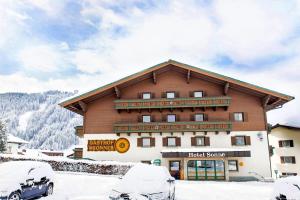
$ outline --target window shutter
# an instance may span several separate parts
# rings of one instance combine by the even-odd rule
[[[137,147],[142,147],[142,138],[137,138]]]
[[[180,116],[181,115],[177,114],[175,116],[175,121],[180,121]]]
[[[293,140],[290,140],[290,144],[291,146],[289,147],[294,147],[294,143]]]
[[[295,164],[296,164],[296,161],[294,155],[292,158],[292,163]]]
[[[138,93],[137,96],[138,99],[142,99],[142,93]]]
[[[202,91],[203,98],[204,97],[208,96],[207,95],[206,91]]]
[[[166,98],[166,92],[162,92],[161,95],[162,98]]]
[[[279,141],[279,147],[283,147],[282,141]]]
[[[206,146],[210,146],[210,138],[209,137],[205,137],[204,140],[205,147]]]
[[[190,91],[189,94],[190,97],[194,97],[194,91]]]
[[[138,122],[142,122],[142,116],[140,115],[138,115]]]
[[[233,135],[231,138],[231,145],[234,145],[232,146],[236,145],[236,139]]]
[[[179,91],[175,92],[175,98],[179,98],[179,92],[177,92]]]
[[[195,116],[196,115],[192,114],[190,116],[190,121],[195,121]]]
[[[181,138],[180,137],[176,137],[176,146],[181,146]]]
[[[247,112],[243,112],[243,118],[244,122],[248,122],[248,113]]]
[[[150,146],[153,147],[155,146],[155,138],[150,138]]]
[[[284,162],[284,157],[280,157],[281,162],[282,164],[286,162]]]
[[[162,116],[162,121],[165,122],[167,121],[167,116],[168,115],[164,114]]]
[[[191,146],[196,146],[196,137],[191,137]]]
[[[251,140],[250,136],[245,136],[245,141],[246,145],[251,145]]]
[[[152,92],[151,94],[151,98],[155,98],[155,93]]]
[[[230,121],[235,121],[234,118],[234,113],[229,113],[229,117]]]
[[[203,114],[204,120],[204,121],[208,121],[208,114]]]
[[[156,115],[151,115],[151,120],[149,121],[154,122],[156,121],[155,116]]]
[[[165,137],[163,138],[162,139],[163,145],[164,147],[168,146],[167,143],[167,138]]]

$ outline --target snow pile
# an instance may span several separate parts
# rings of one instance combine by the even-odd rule
[[[53,156],[36,156],[20,155],[4,154],[0,154],[0,163],[9,161],[13,160],[14,161],[18,160],[19,161],[29,160],[34,161],[40,161],[49,163],[55,171],[62,171],[79,172],[92,173],[108,175],[124,175],[135,163],[126,162],[108,161],[103,161],[81,160],[76,160],[65,157],[59,156],[55,157]]]
[[[274,199],[274,200],[280,197],[281,199],[285,199],[300,200],[300,176],[289,176],[291,177],[282,178],[278,179],[275,183],[273,192],[272,196],[272,200]]]

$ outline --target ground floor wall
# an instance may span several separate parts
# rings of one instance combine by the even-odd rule
[[[162,165],[167,167],[170,171],[170,161],[180,160],[180,178],[188,179],[188,165],[190,160],[194,160],[195,164],[199,163],[219,165],[224,165],[224,180],[242,181],[243,180],[253,180],[261,176],[266,177],[270,177],[271,175],[269,155],[268,147],[267,134],[265,131],[243,131],[239,132],[232,132],[229,134],[220,131],[217,135],[215,132],[209,132],[206,134],[200,132],[195,134],[187,132],[183,133],[154,133],[150,134],[146,133],[139,134],[135,133],[129,134],[123,134],[117,135],[113,133],[101,134],[85,134],[83,140],[83,157],[98,160],[109,160],[129,162],[147,162],[155,160],[160,160]],[[210,146],[200,147],[198,148],[212,149],[212,150],[220,148],[225,149],[235,149],[248,150],[252,153],[250,157],[233,157],[199,158],[192,158],[184,157],[180,158],[176,157],[172,158],[162,158],[162,151],[170,148],[163,146],[163,137],[181,137],[181,142],[180,146],[171,148],[181,149],[188,149],[190,148],[194,150],[199,147],[191,147],[191,137],[198,136],[210,137]],[[129,150],[123,154],[116,151],[89,151],[87,147],[90,140],[116,140],[120,138],[126,138],[130,144]],[[251,140],[251,145],[241,146],[233,146],[231,140],[231,136],[250,136]],[[151,147],[138,147],[137,140],[142,137],[150,137],[155,138],[155,145]],[[232,160],[236,161],[237,167],[236,171],[229,170],[228,162]],[[206,163],[205,160],[213,160],[213,162],[207,161]]]

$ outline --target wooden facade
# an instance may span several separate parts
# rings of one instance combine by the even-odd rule
[[[192,132],[203,131],[227,132],[234,131],[261,131],[266,130],[266,111],[277,107],[293,99],[292,97],[217,74],[196,68],[174,61],[169,61],[138,73],[69,100],[60,104],[65,107],[84,116],[84,120],[83,127],[76,127],[76,134],[81,137],[85,134],[126,133],[136,132],[134,133],[150,132],[154,133],[171,132],[183,132],[188,131]],[[197,122],[192,119],[195,114],[204,114],[207,118],[202,122]],[[176,122],[165,122],[164,117],[169,114],[176,114]],[[234,121],[232,117],[234,113],[243,113],[244,118],[243,121]],[[151,123],[140,123],[139,119],[144,115],[151,115]],[[166,98],[165,92],[172,92],[176,93],[175,98],[171,99]],[[199,91],[203,92],[203,97],[196,98],[192,95],[194,91]],[[151,93],[151,99],[141,99],[141,93]]]

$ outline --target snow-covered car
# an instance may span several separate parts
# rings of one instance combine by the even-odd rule
[[[175,180],[170,174],[166,167],[161,166],[157,166],[139,163],[134,166],[123,176],[110,193],[109,198],[112,200],[175,200]]]
[[[22,199],[25,200],[37,197],[44,195],[45,196],[52,195],[53,191],[54,183],[54,173],[52,167],[48,163],[31,161],[11,161],[0,164],[0,200],[18,200]]]
[[[292,177],[281,178],[276,181],[274,185],[272,197],[272,200],[300,200],[300,176],[290,176]]]

